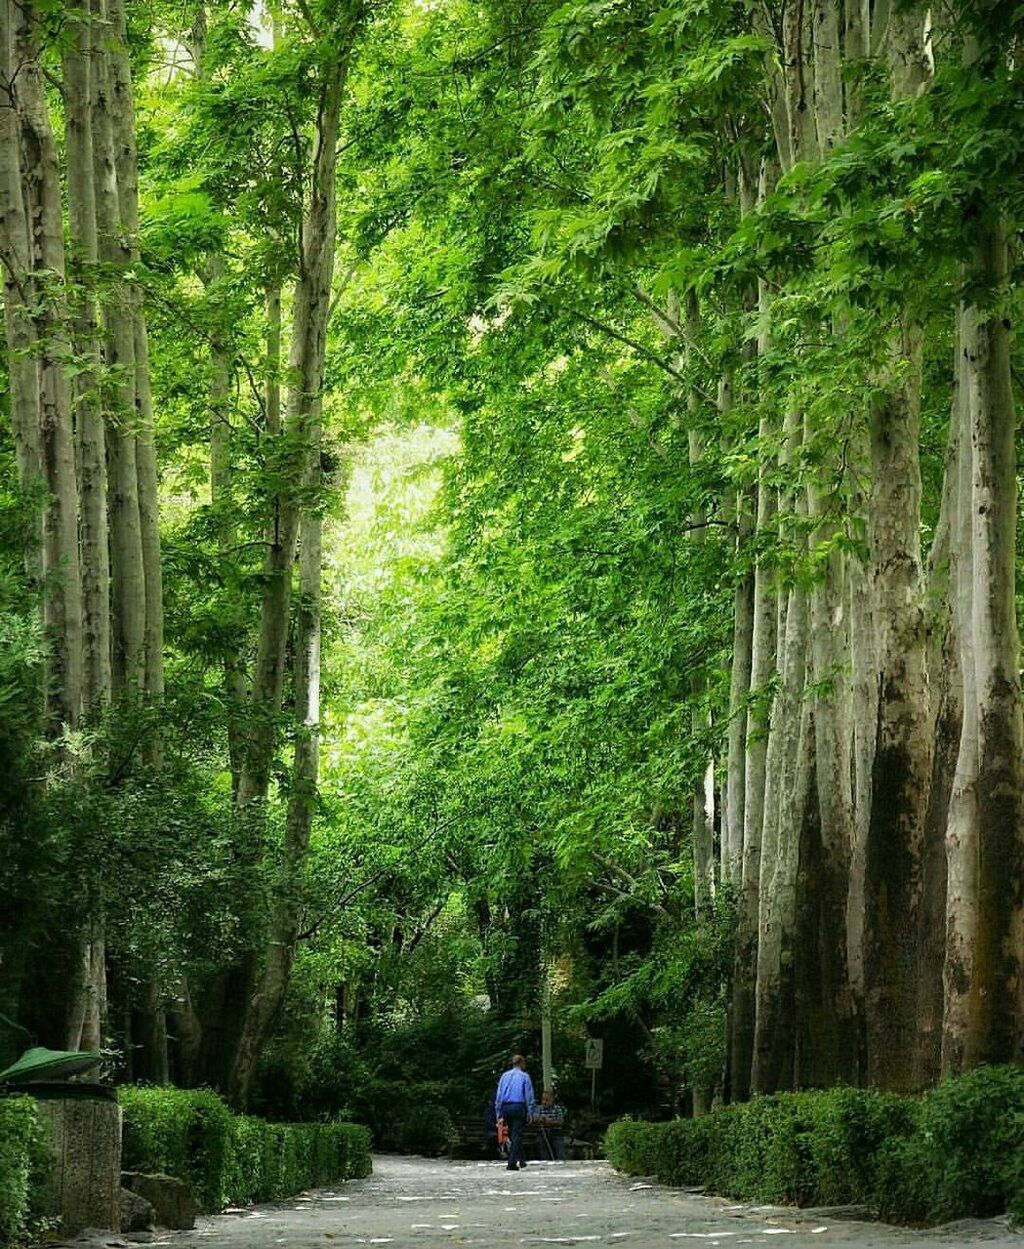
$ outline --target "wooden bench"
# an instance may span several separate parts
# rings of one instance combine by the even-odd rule
[[[499,1156],[495,1136],[486,1134],[481,1118],[474,1116],[454,1118],[448,1140],[448,1158],[488,1158],[496,1160]],[[530,1122],[524,1129],[523,1146],[525,1160],[549,1159],[550,1155],[539,1125]],[[593,1158],[593,1147],[589,1142],[578,1140],[566,1135],[565,1140],[568,1156],[573,1157]]]
[[[481,1116],[454,1118],[448,1140],[448,1160],[458,1157],[497,1157],[497,1149],[494,1136],[487,1137]]]

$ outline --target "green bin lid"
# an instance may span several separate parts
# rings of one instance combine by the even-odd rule
[[[35,1047],[28,1050],[12,1065],[0,1072],[0,1082],[29,1083],[35,1081],[51,1081],[78,1075],[98,1065],[102,1060],[101,1054],[93,1052],[57,1051],[41,1047]]]

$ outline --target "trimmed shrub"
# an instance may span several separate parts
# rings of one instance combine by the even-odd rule
[[[45,1188],[50,1161],[45,1146],[45,1129],[37,1114],[35,1102],[27,1097],[0,1098],[0,1249],[20,1244],[28,1239],[36,1228],[39,1216],[37,1202]]]
[[[202,1209],[213,1212],[224,1207],[285,1198],[305,1189],[365,1175],[370,1172],[369,1133],[364,1127],[344,1121],[276,1125],[254,1117],[234,1115],[219,1096],[209,1091],[168,1088],[123,1088],[120,1095],[124,1114],[123,1163],[126,1170],[161,1171],[185,1180]]]
[[[651,1175],[670,1185],[704,1187],[710,1192],[751,1201],[804,1205],[864,1204],[883,1217],[897,1222],[934,1223],[961,1217],[991,1215],[1009,1209],[1018,1218],[1024,1210],[1024,1068],[987,1067],[947,1081],[920,1098],[904,1097],[851,1088],[760,1097],[744,1104],[724,1108],[698,1119],[646,1124],[626,1119],[611,1126],[604,1145],[610,1162],[625,1173]]]

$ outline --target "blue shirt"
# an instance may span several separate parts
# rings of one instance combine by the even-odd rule
[[[523,1103],[528,1114],[532,1113],[535,1100],[533,1085],[529,1075],[519,1067],[512,1067],[501,1076],[497,1088],[495,1099],[495,1110],[500,1116],[502,1103]]]

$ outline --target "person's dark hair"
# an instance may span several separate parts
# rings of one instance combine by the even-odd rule
[[[516,1054],[512,1056],[512,1066],[522,1068],[525,1062],[524,1057],[520,1054]]]

